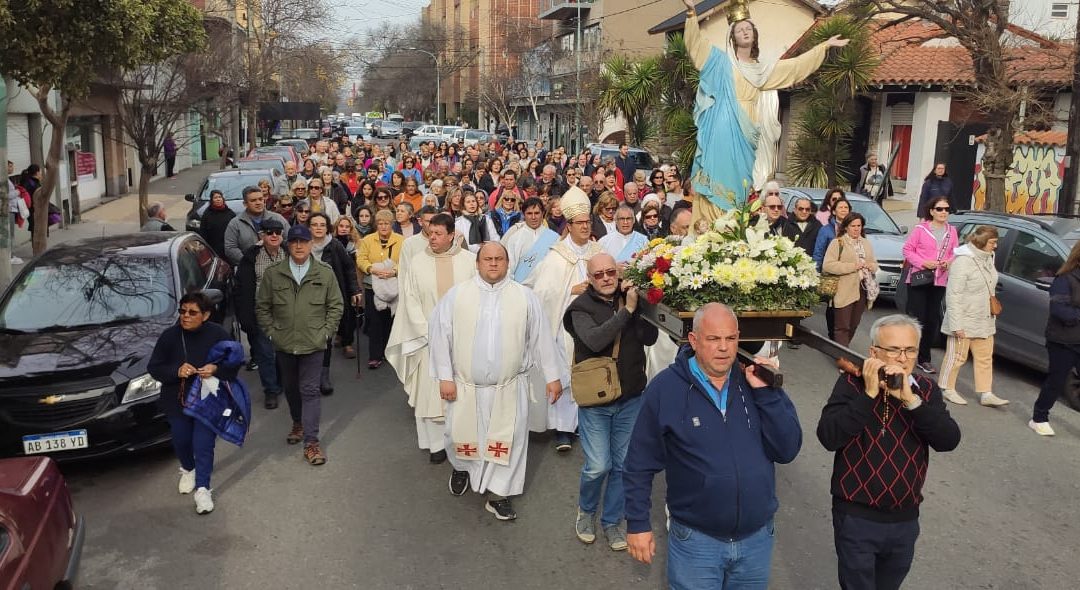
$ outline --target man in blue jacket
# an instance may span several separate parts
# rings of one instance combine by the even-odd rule
[[[666,471],[669,521],[667,578],[672,589],[709,588],[767,588],[774,537],[773,517],[777,509],[774,464],[793,462],[801,447],[802,433],[794,405],[782,389],[767,386],[752,367],[734,369],[739,343],[738,319],[729,307],[713,302],[697,310],[689,338],[690,348],[683,347],[673,363],[654,378],[645,391],[643,404],[630,443],[624,473],[629,552],[636,560],[649,564],[656,550],[650,522],[650,500],[653,474]],[[769,363],[769,359],[756,359],[759,364]]]

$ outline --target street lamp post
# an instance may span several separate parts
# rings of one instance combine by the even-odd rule
[[[441,125],[441,90],[440,67],[437,56],[433,53],[426,50],[414,47],[407,47],[405,50],[415,51],[423,53],[431,57],[435,63],[436,77],[436,125]]]

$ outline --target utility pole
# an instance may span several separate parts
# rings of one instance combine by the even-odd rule
[[[576,66],[575,72],[576,76],[575,91],[576,91],[575,110],[575,117],[574,122],[575,126],[574,135],[576,144],[573,149],[574,153],[580,153],[582,149],[581,126],[581,94],[580,90],[581,80],[581,62],[582,40],[581,13],[581,4],[583,0],[576,0],[576,6],[577,14],[576,23],[575,44]]]
[[[1080,138],[1080,43],[1074,43],[1074,48],[1072,53],[1073,63],[1072,93],[1070,104],[1065,160],[1066,164],[1065,173],[1058,202],[1058,213],[1064,215],[1076,215],[1076,207],[1077,185],[1080,180]],[[1080,8],[1078,8],[1076,26],[1074,30],[1074,39],[1080,32]]]

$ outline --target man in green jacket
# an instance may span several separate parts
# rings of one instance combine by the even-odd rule
[[[256,319],[276,349],[276,360],[293,423],[292,429],[286,439],[287,444],[304,443],[304,457],[311,465],[322,465],[327,461],[318,440],[321,406],[321,393],[319,388],[323,355],[329,339],[336,331],[343,312],[343,300],[333,271],[330,266],[311,256],[311,232],[305,225],[295,225],[289,229],[287,239],[289,256],[266,270],[258,289],[255,306]]]

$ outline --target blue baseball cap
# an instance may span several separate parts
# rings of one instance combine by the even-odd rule
[[[287,237],[287,242],[291,242],[295,240],[312,241],[312,234],[307,226],[301,224],[297,224],[290,227]]]

